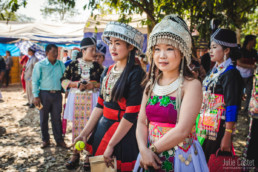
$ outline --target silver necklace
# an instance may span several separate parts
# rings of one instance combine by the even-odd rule
[[[179,88],[180,84],[180,80],[179,77],[174,81],[170,84],[169,85],[161,86],[158,84],[158,79],[159,79],[161,75],[159,76],[158,77],[156,81],[153,89],[153,93],[158,96],[164,96],[169,94],[175,91]]]
[[[94,63],[85,61],[82,59],[79,60],[78,74],[81,75],[81,80],[84,81],[84,80],[89,81],[90,79],[90,69],[93,68],[93,64]]]

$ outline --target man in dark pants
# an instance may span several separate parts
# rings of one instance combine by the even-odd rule
[[[57,60],[58,55],[58,51],[57,46],[53,44],[49,44],[46,48],[46,52],[47,58],[35,64],[33,71],[32,78],[32,90],[34,97],[34,104],[39,108],[42,102],[43,107],[40,111],[40,123],[43,143],[42,148],[48,147],[50,145],[48,129],[48,125],[49,113],[51,114],[51,118],[52,128],[55,140],[58,146],[65,148],[67,148],[62,136],[62,127],[61,118],[62,106],[61,83],[60,79],[65,71],[65,67],[62,61]]]
[[[6,65],[5,76],[6,83],[6,87],[8,87],[10,79],[10,76],[9,76],[12,65],[13,67],[13,62],[12,57],[10,51],[6,51],[6,57],[5,61]]]

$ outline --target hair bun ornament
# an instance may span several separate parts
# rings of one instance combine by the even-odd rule
[[[185,24],[184,20],[177,15],[173,14],[165,16],[160,23],[156,24],[151,33],[149,37],[148,45],[147,47],[147,51],[148,55],[152,58],[152,47],[153,47],[158,44],[167,44],[171,45],[180,50],[180,51],[184,56],[186,59],[188,67],[189,66],[191,62],[192,46],[192,41],[191,34],[186,23]]]
[[[108,23],[102,35],[102,40],[107,44],[109,44],[110,40],[110,37],[113,37],[118,38],[132,45],[137,48],[140,53],[141,53],[143,48],[144,36],[141,32],[134,28],[128,25],[123,23],[113,21]]]

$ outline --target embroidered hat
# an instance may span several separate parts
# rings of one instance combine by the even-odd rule
[[[107,44],[109,44],[110,40],[110,37],[115,37],[120,39],[132,45],[137,48],[140,52],[142,51],[144,39],[144,35],[136,29],[126,24],[112,21],[108,23],[102,35],[102,40]]]
[[[97,41],[96,50],[97,52],[103,54],[105,57],[106,51],[106,46],[102,44],[100,40]]]
[[[237,47],[237,41],[235,32],[228,29],[222,29],[218,28],[212,35],[211,38],[211,42],[213,41],[218,44],[221,45],[228,47]]]
[[[90,46],[92,46],[96,45],[96,39],[93,37],[85,37],[87,38],[83,38],[80,44],[80,47],[81,49],[86,48]]]
[[[165,16],[160,23],[156,24],[151,33],[149,37],[147,49],[147,53],[152,59],[152,47],[153,47],[158,44],[162,44],[162,43],[171,45],[180,50],[183,54],[186,59],[188,67],[190,65],[191,61],[191,56],[192,50],[191,52],[192,44],[192,40],[190,30],[189,32],[188,27],[186,24],[183,19],[174,14],[173,14]]]

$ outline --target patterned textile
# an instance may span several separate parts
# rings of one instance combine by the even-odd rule
[[[62,83],[64,81],[62,80],[67,80],[67,79],[71,81],[80,81],[81,79],[81,74],[79,72],[79,63],[77,59],[76,61],[72,61],[66,69],[62,78],[61,79]],[[101,75],[103,71],[104,70],[102,66],[100,66],[97,62],[93,62],[93,68],[90,69],[90,76],[89,80],[94,81],[92,80],[99,82],[100,80]]]
[[[159,154],[159,157],[162,162],[161,169],[156,171],[162,172],[183,171],[208,171],[208,169],[204,155],[200,145],[197,140],[195,132],[195,126],[193,126],[192,130],[188,137],[184,139],[184,141],[180,143],[172,149],[163,152]],[[149,134],[148,141],[149,145],[153,144],[164,136],[168,131],[172,130],[176,125],[177,112],[175,109],[175,101],[176,103],[175,97],[165,96],[151,96],[148,101],[146,108],[146,113],[149,123]],[[135,171],[140,162],[136,162],[136,166],[134,170]]]
[[[28,55],[28,49],[32,46],[34,46],[35,50],[35,56],[36,56],[38,60],[42,60],[42,59],[46,58],[45,52],[41,46],[40,48],[40,46],[29,41],[19,41],[21,42],[17,42],[15,45],[19,48],[21,53],[25,55]]]
[[[203,136],[203,139],[207,134],[208,136],[203,142],[203,150],[205,154],[206,160],[208,161],[211,154],[215,154],[220,147],[221,141],[224,135],[225,131],[225,122],[237,122],[238,110],[241,104],[241,100],[243,84],[242,78],[238,70],[233,65],[229,65],[224,72],[219,75],[216,82],[209,83],[203,85],[206,85],[204,94],[204,99],[201,114],[204,114],[208,108],[207,119],[202,119],[200,114],[200,120],[196,123],[201,131],[199,133],[198,140],[200,140],[200,137]],[[223,107],[220,107],[222,102],[224,102]],[[219,117],[225,117],[220,119]],[[208,103],[211,101],[212,104]],[[217,117],[215,116],[217,112]]]
[[[224,106],[223,108],[224,103],[224,99],[223,95],[217,94],[211,94],[208,92],[204,92],[204,96],[203,101],[207,101],[208,102],[203,102],[203,104],[200,115],[200,120],[199,118],[198,125],[199,131],[198,135],[202,137],[209,137],[209,139],[215,140],[218,132],[219,131],[220,123],[221,118],[226,117],[222,116],[222,115],[225,110]],[[206,106],[204,105],[208,105],[208,107]]]
[[[256,72],[254,76],[253,82],[253,86],[252,95],[249,106],[249,112],[257,118],[258,116],[258,66],[256,69]]]
[[[92,109],[92,93],[88,92],[80,92],[82,93],[77,93],[75,94],[74,107],[73,125],[72,134],[73,132],[73,142],[74,140],[80,133],[83,129],[90,116]]]

